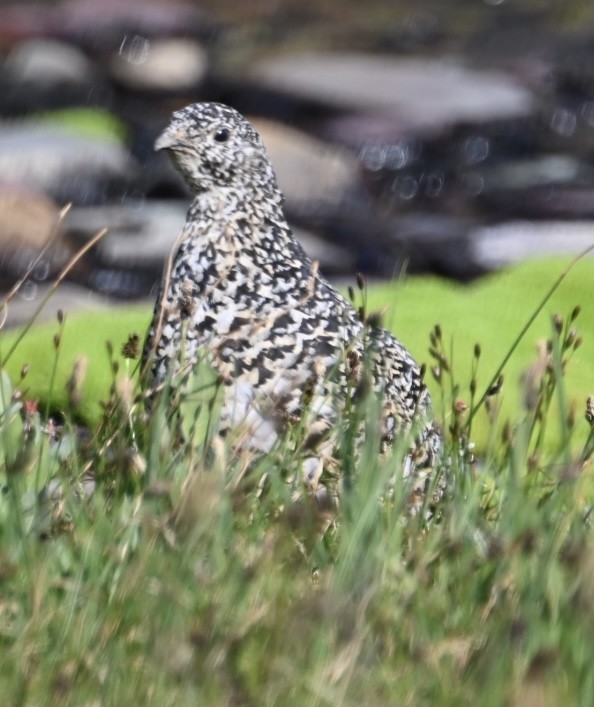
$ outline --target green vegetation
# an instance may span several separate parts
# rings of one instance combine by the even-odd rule
[[[377,440],[369,437],[355,465],[356,481],[344,496],[338,517],[292,494],[299,486],[296,456],[284,441],[266,458],[255,460],[215,441],[204,421],[216,416],[216,384],[211,377],[192,381],[197,394],[169,408],[157,401],[148,420],[132,374],[135,362],[119,356],[130,331],[142,334],[149,313],[140,310],[124,316],[100,315],[91,321],[77,317],[29,331],[10,356],[0,378],[0,693],[8,704],[294,705],[415,704],[546,705],[591,703],[594,692],[594,546],[590,526],[594,488],[590,458],[594,444],[594,400],[586,410],[586,398],[594,389],[589,363],[594,336],[589,291],[593,265],[581,261],[562,284],[506,367],[504,386],[494,385],[471,423],[473,409],[517,335],[561,270],[559,263],[532,264],[465,290],[432,281],[404,283],[395,290],[395,314],[385,318],[419,357],[441,372],[430,380],[447,447],[449,489],[431,521],[406,515],[407,486],[399,477],[393,494],[384,494],[391,471],[401,465],[402,449],[385,459],[377,458]],[[31,400],[52,397],[64,416],[48,425]],[[2,334],[0,354],[4,360],[13,346],[15,334]],[[368,311],[383,299],[386,292],[376,287],[368,293]],[[373,401],[368,399],[354,417],[373,420]],[[71,375],[78,356],[88,357],[86,375]],[[88,435],[73,424],[80,417],[93,421]],[[483,439],[478,456],[471,443],[477,431]],[[533,346],[541,337],[546,341],[537,355]],[[348,425],[343,449],[350,449]]]
[[[95,108],[66,108],[36,114],[32,122],[56,126],[64,131],[91,138],[96,138],[110,142],[123,143],[127,136],[127,130],[124,123],[107,111]]]
[[[398,335],[419,361],[434,365],[428,353],[428,334],[437,322],[442,326],[446,351],[460,388],[459,397],[469,403],[470,374],[474,345],[480,343],[482,351],[477,373],[477,390],[484,390],[524,325],[569,261],[553,259],[523,264],[503,273],[485,278],[470,286],[458,285],[436,278],[410,278],[401,283],[370,286],[368,294],[368,311],[382,311],[385,324]],[[86,372],[81,383],[81,399],[76,413],[85,420],[96,424],[101,413],[99,401],[107,399],[112,378],[105,343],[112,342],[116,357],[131,332],[143,337],[150,320],[150,308],[141,306],[66,317],[54,379],[53,337],[58,329],[54,322],[34,327],[22,339],[5,366],[13,381],[18,381],[22,365],[27,364],[30,370],[23,388],[29,398],[47,402],[51,379],[53,408],[62,411],[67,405],[66,382],[71,378],[75,362],[82,358]],[[581,410],[588,394],[594,394],[594,306],[591,300],[591,284],[594,280],[594,260],[586,259],[577,263],[541,312],[505,368],[501,418],[517,419],[524,390],[520,381],[537,359],[537,343],[550,337],[550,318],[555,313],[569,313],[578,302],[583,309],[578,324],[582,344],[574,354],[565,382],[565,393],[569,404]],[[482,449],[488,441],[490,426],[485,415],[478,415],[474,425],[474,442]],[[21,334],[9,331],[0,335],[0,360],[4,359]],[[428,371],[427,378],[438,417],[444,413],[439,386]],[[559,443],[557,427],[550,430],[550,444]]]

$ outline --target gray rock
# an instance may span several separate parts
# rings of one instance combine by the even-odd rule
[[[52,244],[35,268],[31,276],[32,282],[39,282],[52,278],[67,261],[71,254],[70,250],[62,238],[62,230],[58,211],[54,204],[43,195],[4,184],[0,186],[0,291],[7,292],[27,270],[37,257],[50,238],[54,236]]]
[[[168,255],[184,223],[188,204],[183,202],[140,202],[117,206],[73,208],[65,217],[64,228],[69,235],[82,244],[87,241],[102,228],[108,228],[108,232],[97,245],[94,255],[103,265],[116,265],[120,267],[132,267],[164,262]]]
[[[483,191],[489,192],[503,188],[507,190],[518,189],[523,189],[551,184],[562,184],[573,183],[580,177],[593,177],[592,170],[584,166],[577,158],[567,155],[542,155],[532,159],[522,160],[509,160],[484,171],[483,176]]]
[[[116,142],[80,135],[54,126],[39,124],[32,121],[0,126],[0,174],[10,175],[11,179],[26,186],[52,195],[59,201],[92,201],[101,197],[102,184],[110,180],[125,183],[136,174],[136,164],[126,149]]]
[[[252,68],[251,77],[264,87],[347,110],[370,110],[393,113],[396,119],[419,128],[438,128],[466,121],[478,122],[527,115],[535,109],[532,93],[501,71],[481,71],[465,67],[458,58],[446,57],[439,59],[403,59],[386,56],[351,54],[311,53],[266,59]]]
[[[291,207],[304,206],[312,202],[339,203],[353,190],[359,185],[357,159],[347,150],[333,146],[292,128],[271,121],[253,118],[252,122],[262,137],[275,169],[279,184]]]
[[[93,74],[93,68],[91,63],[83,53],[72,45],[50,39],[33,39],[19,44],[7,55],[2,65],[2,69],[11,79],[35,85],[70,83],[81,84],[91,81]]]
[[[353,254],[348,248],[330,243],[316,234],[301,228],[294,228],[293,231],[297,239],[303,247],[308,256],[314,261],[318,261],[321,271],[328,274],[339,272],[353,272],[355,268],[355,259]]]
[[[496,269],[535,257],[566,255],[576,255],[594,244],[594,221],[573,222],[557,221],[536,222],[526,221],[513,221],[490,226],[479,227],[470,234],[469,242],[471,259],[485,269],[489,270]]]
[[[137,36],[127,37],[123,39],[118,51],[110,62],[112,74],[121,83],[131,88],[161,91],[182,91],[198,85],[204,77],[207,67],[207,53],[197,42],[190,39],[161,39],[151,40]]]

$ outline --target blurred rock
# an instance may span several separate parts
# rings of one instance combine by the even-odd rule
[[[321,202],[336,206],[360,185],[358,161],[350,152],[311,137],[302,132],[275,122],[253,118],[252,122],[262,137],[276,172],[279,184],[292,208],[300,207],[305,208],[313,202]]]
[[[184,223],[189,202],[153,202],[155,201],[116,206],[73,208],[67,215],[64,222],[64,229],[71,238],[81,246],[92,238],[101,228],[107,228],[108,232],[97,245],[93,255],[96,263],[100,263],[102,267],[120,266],[124,268],[156,266],[159,271],[168,256],[175,241]]]
[[[19,44],[5,57],[2,68],[9,78],[28,84],[32,90],[49,83],[55,85],[68,83],[81,84],[88,83],[93,75],[93,67],[91,62],[80,50],[69,44],[47,39],[37,39],[23,42]]]
[[[531,258],[548,256],[575,255],[594,245],[594,221],[575,222],[555,221],[538,222],[522,221],[515,221],[477,228],[470,235],[470,258],[486,271],[497,269]]]
[[[565,184],[573,182],[579,178],[593,178],[594,170],[583,165],[577,158],[564,155],[544,155],[537,158],[526,160],[518,160],[510,159],[501,164],[495,165],[483,172],[483,191],[489,192],[504,188],[509,190],[530,188],[553,184]]]
[[[111,196],[120,195],[131,187],[138,168],[125,148],[113,141],[79,135],[58,127],[29,122],[0,125],[0,174],[9,174],[12,180],[33,189],[41,191],[51,196],[59,203],[73,202],[79,204],[104,202]]]
[[[474,223],[470,217],[455,216],[417,212],[393,218],[394,222],[392,239],[400,247],[395,251],[405,256],[408,271],[414,273],[432,272],[450,278],[465,281],[472,279],[486,270],[482,263],[473,261],[471,245],[471,229]]]
[[[0,63],[0,115],[20,115],[34,111],[50,110],[75,105],[110,104],[111,90],[104,80],[102,69],[96,65],[78,48],[68,43],[46,38],[38,38],[25,41],[15,45]],[[2,20],[2,12],[0,8],[0,25]]]
[[[151,40],[136,38],[136,49],[134,39],[124,38],[118,52],[110,63],[112,74],[120,83],[130,88],[159,91],[184,91],[199,85],[204,77],[207,67],[207,52],[196,42],[189,39],[161,39]]]
[[[62,225],[59,218],[59,212],[52,202],[43,195],[18,188],[14,186],[0,184],[0,292],[7,292],[29,268],[49,240],[53,238],[53,242],[30,276],[30,283],[24,288],[30,292],[33,284],[45,281],[54,277],[67,261],[71,253],[62,238]]]
[[[195,100],[221,100],[250,115],[264,138],[286,199],[287,216],[308,251],[333,278],[361,270],[372,276],[391,276],[403,269],[467,279],[525,254],[553,252],[554,233],[565,248],[587,240],[587,220],[594,217],[594,70],[589,60],[594,34],[585,22],[578,27],[557,10],[511,7],[515,4],[486,2],[475,6],[456,0],[445,8],[394,5],[387,17],[385,6],[372,4],[366,13],[346,13],[340,3],[297,5],[289,0],[267,3],[196,3],[192,0],[66,0],[55,2],[15,2],[0,9],[0,173],[20,182],[29,205],[5,205],[0,190],[0,272],[6,285],[21,274],[41,246],[54,205],[37,194],[43,191],[59,205],[73,201],[77,206],[66,219],[62,258],[42,265],[21,293],[28,297],[76,249],[106,225],[111,231],[83,258],[67,279],[123,299],[153,293],[191,197],[166,155],[153,153],[154,138],[173,110]],[[549,218],[575,222],[565,228],[525,223]],[[111,126],[96,115],[73,115],[100,108]]]
[[[73,208],[64,221],[64,229],[71,241],[80,247],[87,243],[101,228],[107,228],[108,232],[86,256],[84,261],[85,271],[83,282],[96,292],[123,299],[134,299],[155,294],[161,280],[163,268],[184,222],[188,203],[174,202],[130,202],[126,204],[101,207],[85,207]]]
[[[365,110],[392,114],[396,121],[423,129],[439,129],[461,122],[478,122],[529,114],[536,107],[533,95],[511,77],[500,71],[481,71],[465,67],[456,59],[445,57],[438,59],[404,59],[388,56],[375,56],[364,54],[336,54],[312,53],[267,59],[256,65],[250,75],[256,83],[279,92],[290,93],[324,105],[338,107],[344,110]]]
[[[347,272],[355,272],[356,259],[352,251],[349,247],[344,247],[337,244],[328,243],[328,240],[313,232],[307,231],[301,228],[294,227],[293,230],[295,236],[300,243],[311,260],[318,262],[322,273],[330,275]]]

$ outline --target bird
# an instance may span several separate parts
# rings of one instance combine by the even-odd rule
[[[261,137],[251,123],[236,110],[222,103],[200,102],[177,110],[155,142],[155,151],[166,150],[193,196],[162,284],[144,346],[141,363],[148,389],[154,392],[167,383],[177,385],[205,358],[215,370],[224,390],[218,433],[223,439],[232,430],[243,429],[241,445],[262,455],[269,452],[292,424],[304,423],[308,441],[301,453],[304,490],[321,499],[329,494],[324,469],[336,469],[337,427],[345,410],[368,387],[379,401],[378,454],[384,453],[402,435],[411,439],[401,474],[411,480],[411,512],[419,510],[431,486],[434,499],[442,496],[444,485],[435,481],[442,447],[441,432],[431,416],[431,401],[421,368],[401,342],[376,322],[368,320],[324,278],[295,237],[284,214],[284,197]]]

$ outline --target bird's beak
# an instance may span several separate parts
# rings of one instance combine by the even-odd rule
[[[158,137],[154,145],[154,150],[156,151],[175,148],[182,140],[182,131],[179,126],[169,125]]]

